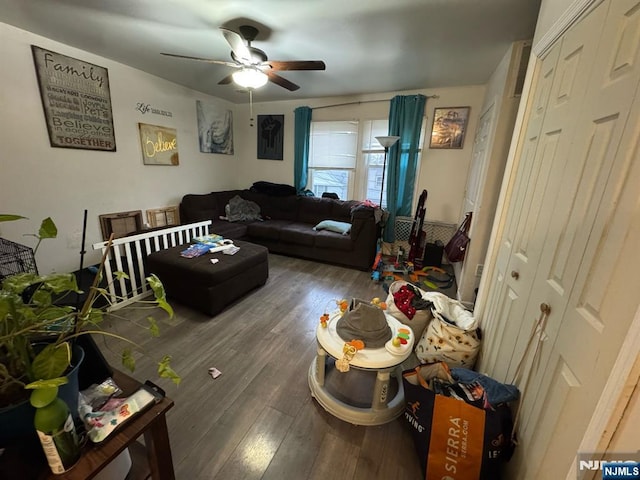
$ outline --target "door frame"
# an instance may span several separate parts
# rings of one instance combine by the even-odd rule
[[[524,121],[530,110],[531,95],[535,88],[534,80],[542,59],[558,39],[584,14],[605,0],[574,0],[564,13],[544,35],[533,45],[517,115],[494,220],[487,252],[484,263],[486,267],[482,276],[474,312],[474,316],[482,321],[490,295],[489,288],[492,282],[500,245],[500,241],[505,227],[507,208],[512,196],[516,173],[519,166],[521,150],[519,143],[525,132]],[[640,306],[637,310],[621,349],[615,361],[613,370],[597,404],[578,451],[587,452],[605,451],[623,416],[632,394],[634,388],[640,380]],[[577,473],[577,464],[575,459],[565,480],[575,480]]]

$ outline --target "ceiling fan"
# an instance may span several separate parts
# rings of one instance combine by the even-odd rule
[[[325,70],[326,67],[324,61],[281,61],[269,60],[265,52],[251,45],[258,33],[258,29],[252,26],[246,25],[239,27],[240,33],[220,26],[221,32],[231,48],[231,61],[216,60],[168,53],[160,53],[163,55],[200,61],[209,63],[225,65],[236,69],[236,71],[222,79],[218,84],[228,84],[234,82],[244,88],[253,89],[261,87],[269,81],[291,91],[297,90],[301,87],[274,72],[276,71]]]

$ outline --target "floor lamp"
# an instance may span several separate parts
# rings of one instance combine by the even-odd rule
[[[384,147],[384,159],[383,166],[381,188],[380,201],[379,203],[381,209],[382,207],[383,196],[384,190],[384,186],[386,165],[387,161],[389,148],[395,144],[400,138],[399,136],[377,136],[375,137],[382,147]]]

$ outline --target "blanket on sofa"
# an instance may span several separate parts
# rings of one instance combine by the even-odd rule
[[[258,204],[252,201],[246,200],[237,195],[230,199],[228,204],[225,207],[226,216],[224,219],[230,222],[247,221],[262,221],[262,218],[260,214],[260,208]]]

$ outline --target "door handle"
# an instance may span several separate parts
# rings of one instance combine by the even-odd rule
[[[541,303],[540,308],[540,310],[542,314],[547,316],[549,315],[551,311],[551,307],[547,304],[545,303]]]
[[[511,277],[515,279],[516,280],[520,279],[519,278],[519,272],[518,272],[514,270],[512,270],[511,273]]]

